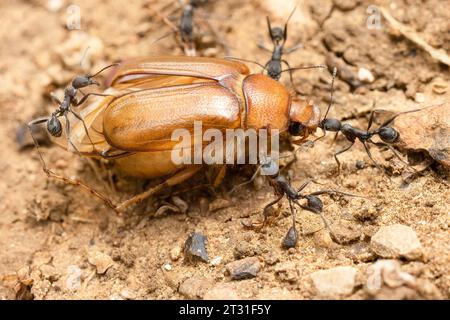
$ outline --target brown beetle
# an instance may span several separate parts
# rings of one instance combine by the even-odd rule
[[[88,129],[94,148],[80,122],[73,126],[70,139],[82,155],[115,159],[120,170],[129,175],[150,178],[169,176],[163,183],[114,207],[119,211],[150,196],[166,187],[175,185],[190,178],[201,169],[202,165],[175,165],[171,159],[171,153],[175,143],[170,137],[173,130],[181,128],[193,131],[194,121],[202,121],[204,130],[209,128],[226,129],[278,129],[281,135],[290,135],[296,137],[293,143],[300,144],[318,127],[320,120],[320,110],[312,104],[293,99],[284,86],[278,82],[262,74],[250,74],[247,66],[239,62],[216,58],[157,56],[134,59],[127,61],[118,66],[108,80],[110,87],[103,93],[109,96],[100,97],[94,102],[86,106],[80,113]],[[66,139],[57,142],[67,148]],[[226,165],[223,165],[219,176],[223,177]]]

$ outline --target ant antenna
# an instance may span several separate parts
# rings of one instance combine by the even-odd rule
[[[295,67],[290,68],[280,71],[280,74],[284,72],[289,72],[298,70],[313,69],[325,69],[328,67],[325,65],[313,65],[313,66]]]
[[[324,116],[324,119],[326,119],[333,102],[334,94],[334,84],[337,73],[337,69],[335,66],[333,69],[331,85],[330,96],[330,101],[328,107]]]
[[[239,61],[251,63],[255,64],[259,66],[263,69],[266,69],[264,68],[266,67],[261,64],[255,61],[241,58],[238,58],[230,56],[225,56],[224,59],[234,60]]]

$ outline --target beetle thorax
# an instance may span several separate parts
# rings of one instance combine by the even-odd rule
[[[246,106],[246,128],[252,128],[256,130],[264,128],[273,129],[277,129],[281,132],[287,129],[289,122],[290,95],[283,85],[267,76],[260,74],[253,74],[245,78],[243,82],[243,89]]]

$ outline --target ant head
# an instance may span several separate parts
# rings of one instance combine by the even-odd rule
[[[277,45],[284,40],[285,37],[283,29],[279,27],[275,27],[270,30],[270,35],[273,43]]]
[[[326,131],[336,132],[340,131],[341,127],[341,122],[337,119],[330,118],[330,119],[325,118],[320,122],[319,127],[322,129]]]
[[[390,127],[381,127],[378,131],[379,136],[383,142],[390,143],[394,143],[398,141],[399,139],[399,133],[394,128]]]
[[[49,120],[48,118],[47,125],[47,129],[50,134],[55,137],[60,137],[62,133],[62,126],[60,121],[54,112]]]
[[[83,76],[79,76],[75,77],[72,83],[73,88],[78,89],[83,88],[92,84],[99,85],[99,83],[90,76],[89,75],[85,75]]]
[[[307,199],[307,205],[313,212],[318,213],[322,212],[323,210],[323,204],[322,200],[318,197],[314,195],[308,195],[304,197]]]

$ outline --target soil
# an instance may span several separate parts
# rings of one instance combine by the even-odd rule
[[[340,156],[343,172],[336,178],[333,153],[347,145],[342,136],[333,143],[333,134],[298,153],[298,159],[288,171],[293,185],[298,187],[305,179],[313,178],[322,184],[308,187],[308,191],[331,188],[368,197],[323,197],[325,215],[347,243],[341,244],[332,242],[319,217],[305,211],[297,211],[296,218],[300,234],[297,248],[286,250],[280,244],[291,224],[287,202],[283,202],[280,216],[261,232],[244,229],[242,221],[260,219],[262,208],[274,198],[273,190],[262,178],[227,197],[232,186],[244,181],[252,174],[250,168],[235,168],[229,172],[222,186],[213,193],[207,188],[192,189],[205,181],[199,177],[119,215],[79,188],[48,179],[22,125],[34,117],[51,114],[55,107],[49,97],[50,91],[59,95],[75,74],[93,71],[126,57],[162,54],[183,55],[172,35],[153,42],[171,30],[154,12],[157,7],[164,14],[178,14],[176,1],[84,1],[4,0],[0,5],[0,106],[2,114],[0,121],[1,172],[0,193],[0,299],[167,299],[221,297],[284,299],[321,299],[309,276],[314,272],[339,266],[352,266],[358,271],[352,293],[336,297],[345,299],[392,298],[450,299],[450,261],[448,168],[427,158],[418,175],[403,174],[404,167],[391,153],[372,148],[373,156],[387,172],[390,179],[371,163],[361,144]],[[340,70],[331,115],[363,128],[373,107],[399,112],[410,106],[426,106],[449,101],[449,69],[397,32],[383,18],[379,29],[367,28],[368,8],[374,1],[306,0],[300,2],[289,23],[287,48],[301,42],[304,47],[286,56],[291,66],[321,64],[338,65]],[[270,48],[265,17],[269,14],[273,25],[282,25],[295,5],[295,1],[214,1],[199,8],[197,18],[206,35],[202,41],[210,44],[198,54],[221,56],[226,54],[211,32],[229,46],[230,55],[265,63],[270,55],[256,46],[261,39]],[[423,255],[418,261],[399,259],[403,269],[419,281],[412,295],[393,290],[375,296],[366,290],[367,268],[379,258],[370,250],[370,239],[381,227],[400,223],[412,228],[421,242]],[[393,17],[414,29],[430,46],[450,52],[450,1],[391,0],[374,3],[387,8]],[[76,177],[101,190],[108,192],[107,170],[93,170],[97,165],[50,144],[43,151],[46,161],[57,171],[65,176]],[[324,112],[329,100],[330,73],[324,71],[308,70],[294,73],[294,83],[301,94],[314,100]],[[184,261],[183,250],[184,242],[194,230],[207,236],[208,263]],[[261,265],[256,277],[243,280],[232,280],[225,265],[238,259],[256,256]],[[114,191],[108,193],[117,202],[149,186],[148,182],[120,176],[113,172]],[[70,30],[66,27],[77,8],[81,10],[81,30]],[[359,83],[358,68],[369,69],[375,80]],[[289,78],[286,73],[281,80],[289,88]],[[248,64],[254,72],[259,72],[258,65]],[[187,211],[176,209],[186,203]],[[78,7],[67,7],[74,2]]]

